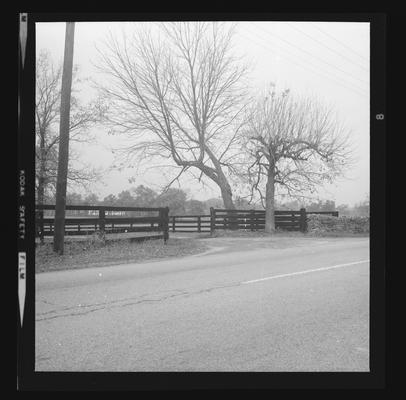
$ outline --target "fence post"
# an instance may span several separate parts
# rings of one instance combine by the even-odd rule
[[[215,212],[213,207],[210,207],[210,233],[213,234],[215,230]]]
[[[307,219],[306,212],[305,208],[301,208],[300,211],[300,231],[302,232],[306,232],[307,230]]]
[[[175,229],[176,221],[175,222],[176,217],[174,216],[170,217],[172,218],[172,232],[175,232],[176,227]]]
[[[165,207],[163,210],[162,217],[163,215],[163,227],[164,243],[166,244],[167,241],[169,237],[169,207]]]
[[[159,217],[158,226],[158,231],[164,231],[164,227],[163,220],[164,219],[163,210],[161,207],[158,212],[158,219]],[[153,223],[150,223],[152,229],[153,226]]]
[[[234,230],[239,230],[239,226],[240,227],[238,219],[239,219],[239,215],[238,214],[230,213],[230,218],[228,219],[229,223],[229,229]]]
[[[104,233],[105,229],[105,209],[104,207],[100,207],[99,210],[99,228],[101,233]]]
[[[38,225],[40,242],[42,245],[44,242],[44,210],[42,209],[38,211],[39,223]]]
[[[198,231],[200,234],[201,230],[201,216],[198,216]]]

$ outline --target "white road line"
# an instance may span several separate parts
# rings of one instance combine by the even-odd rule
[[[304,274],[314,272],[322,271],[339,268],[358,264],[366,263],[370,261],[369,259],[367,260],[357,261],[355,262],[331,266],[308,270],[295,272],[286,274],[276,275],[258,279],[243,282],[240,284],[246,284],[275,279],[291,276]]]

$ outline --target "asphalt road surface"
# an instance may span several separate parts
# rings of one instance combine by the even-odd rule
[[[201,255],[146,263],[36,274],[36,371],[356,371],[369,371],[369,238],[302,239],[293,246],[267,247],[264,239],[204,239],[216,247]]]

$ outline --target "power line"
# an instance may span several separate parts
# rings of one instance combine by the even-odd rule
[[[305,64],[298,63],[296,59],[292,59],[284,54],[282,54],[283,57],[302,68],[304,68],[316,75],[331,81],[332,82],[342,87],[350,90],[359,95],[363,96],[363,97],[367,96],[367,94],[362,92],[363,89],[360,88],[352,83],[347,84],[342,81],[343,80],[332,79],[330,74],[322,73],[321,75],[320,70],[312,68],[310,68],[308,64],[303,65]],[[266,47],[259,43],[256,43],[260,46],[269,51],[273,50],[268,47]],[[252,39],[246,38],[247,39],[251,41],[253,41]],[[282,50],[286,52],[285,48]]]
[[[338,85],[346,89],[350,90],[359,95],[363,97],[367,97],[367,94],[360,91],[363,89],[353,89],[357,86],[349,86],[341,81],[336,81],[338,80],[333,79],[329,76],[324,74],[320,74],[319,70],[316,72],[312,69],[314,68],[309,68],[308,65],[304,65],[296,61],[291,59],[285,55],[283,54],[282,54],[286,59],[302,68],[304,68],[316,75],[329,80]],[[252,41],[256,43],[260,46],[264,48],[265,50],[272,51],[269,47],[265,46],[260,43],[256,42],[253,40],[244,36],[245,35],[241,35],[241,36],[246,38],[248,41]],[[251,32],[247,32],[250,33],[253,35]]]
[[[309,65],[314,67],[313,68],[317,71],[316,73],[317,75],[320,71],[323,72],[330,77],[335,77],[337,80],[334,80],[335,83],[338,79],[339,84],[343,83],[343,78],[339,76],[332,74],[330,70],[326,72],[323,70],[321,70],[319,65],[313,64],[308,60],[306,60],[306,63],[304,67],[302,64],[297,63],[297,55],[292,53],[288,50],[285,48],[281,48],[277,45],[276,45],[279,49],[280,52],[284,52],[291,55],[294,59],[296,61],[291,61],[298,65],[308,69]],[[358,86],[351,82],[348,82],[348,85],[351,85],[351,89],[355,88],[362,92],[365,90],[363,88]],[[263,40],[263,39],[259,37],[254,33],[250,31],[246,32],[249,33],[259,39]],[[267,39],[266,44],[270,43]],[[366,93],[363,94],[366,95]]]
[[[310,35],[300,29],[289,23],[285,23],[289,26],[304,35],[308,37],[312,40],[318,43],[322,46],[328,49],[343,58],[348,60],[349,61],[353,64],[366,71],[369,71],[369,69],[357,63],[352,59],[339,52],[332,48],[328,46],[324,43],[316,39]]]
[[[362,59],[367,62],[369,62],[370,61],[366,58],[362,56],[357,52],[351,48],[347,45],[337,39],[333,36],[329,34],[323,30],[312,23],[313,26],[322,33],[329,37],[341,45],[346,48],[353,53]]]
[[[324,60],[305,50],[304,50],[275,34],[258,27],[261,30],[265,33],[269,35],[274,36],[278,39],[299,50],[300,51],[309,55],[312,57],[317,59],[323,63],[330,66],[335,69],[349,76],[352,76],[354,80],[355,79],[363,83],[367,83],[369,82],[363,80],[344,70]]]

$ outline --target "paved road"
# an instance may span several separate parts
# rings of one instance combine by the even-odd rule
[[[36,279],[36,371],[369,371],[369,242],[368,238],[322,239],[298,239],[294,247],[286,244],[282,246],[265,244],[266,239],[205,239],[217,247],[203,255],[147,263],[37,274]]]

